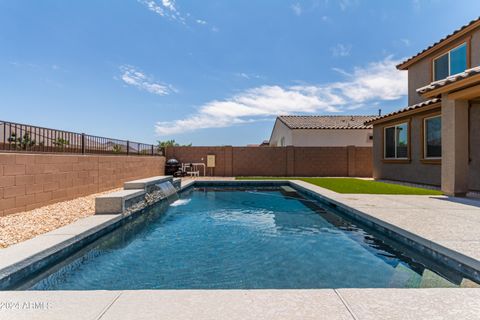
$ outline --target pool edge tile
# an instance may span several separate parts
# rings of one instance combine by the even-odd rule
[[[112,215],[104,222],[105,218],[97,222],[91,221],[85,226],[80,222],[71,224],[44,234],[39,235],[33,238],[4,249],[0,250],[0,261],[6,261],[0,267],[0,290],[5,289],[11,286],[13,279],[25,277],[24,273],[30,273],[36,270],[35,265],[42,266],[46,264],[49,259],[55,258],[55,256],[73,249],[73,247],[81,245],[85,241],[91,241],[88,239],[95,239],[107,232],[109,228],[120,222],[125,218],[120,215]],[[73,232],[62,233],[61,228],[79,228],[78,233]]]

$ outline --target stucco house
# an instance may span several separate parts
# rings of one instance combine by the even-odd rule
[[[372,125],[366,125],[365,122],[374,119],[375,116],[303,116],[288,115],[290,116],[277,116],[269,142],[269,146],[291,146],[314,147],[343,147],[347,146],[372,147]]]
[[[374,136],[373,142],[374,178],[405,181],[440,186],[447,195],[465,195],[468,191],[480,191],[480,18],[462,27],[398,65],[396,69],[408,71],[408,107],[377,118],[366,123],[373,126]]]

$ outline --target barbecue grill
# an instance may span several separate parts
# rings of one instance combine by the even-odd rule
[[[182,176],[181,165],[179,161],[173,158],[168,160],[167,159],[165,166],[165,174],[168,175],[178,176]]]

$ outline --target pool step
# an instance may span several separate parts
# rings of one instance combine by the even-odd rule
[[[298,196],[298,192],[296,190],[289,186],[281,186],[280,188],[283,194],[287,196]]]
[[[127,211],[125,210],[133,204],[143,200],[145,196],[146,192],[142,189],[131,189],[129,190],[123,190],[110,193],[100,196],[96,197],[95,202],[95,214],[120,214]]]

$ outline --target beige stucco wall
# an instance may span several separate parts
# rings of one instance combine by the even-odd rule
[[[471,43],[471,61],[472,67],[479,66],[480,64],[480,29],[472,34]]]
[[[422,119],[425,115],[420,114],[412,117],[411,144],[411,162],[406,164],[394,164],[382,162],[383,156],[383,128],[385,124],[376,125],[374,129],[374,139],[373,158],[374,163],[373,174],[375,178],[379,178],[406,181],[436,185],[440,185],[441,181],[441,165],[426,164],[421,162],[422,152]],[[465,35],[459,39],[445,47],[434,51],[427,56],[410,66],[408,70],[408,103],[411,105],[427,100],[417,94],[416,90],[421,87],[429,84],[432,80],[432,64],[433,58],[446,51],[461,44],[466,41],[470,40],[470,46],[469,50],[470,58],[470,67],[475,67],[480,66],[480,28]],[[468,189],[473,190],[480,191],[480,102],[471,103],[469,114],[469,127],[468,138],[464,137],[459,140],[466,144],[469,143],[468,184]],[[458,146],[453,153],[454,154],[460,150]],[[466,116],[463,121],[467,127]]]
[[[448,99],[448,95],[442,93],[442,164],[441,189],[446,195],[453,196],[464,195],[468,192],[469,156],[469,148],[468,144],[469,136],[468,124],[469,114],[469,105],[468,101],[462,100],[454,100]]]
[[[373,130],[369,129],[361,129],[357,130],[353,129],[346,130],[338,129],[297,129],[293,130],[288,128],[283,122],[276,120],[270,141],[270,146],[281,146],[281,140],[283,136],[285,139],[285,146],[299,146],[308,147],[313,146],[336,147],[342,147],[352,145],[362,147],[370,147],[373,145],[372,140],[368,138],[373,134]]]
[[[352,145],[362,147],[371,147],[373,143],[369,136],[373,135],[373,130],[369,129],[361,129],[357,130],[353,129],[344,130],[340,129],[331,129],[315,130],[308,129],[304,130],[293,130],[293,146],[302,146],[306,147],[311,146],[339,147]]]
[[[431,77],[432,67],[431,68],[432,59],[442,52],[449,49],[445,48],[438,49],[430,54],[409,67],[408,72],[408,100],[409,106],[426,100],[416,93],[416,89],[427,85],[432,81]],[[480,30],[476,30],[468,34],[455,42],[452,47],[459,45],[471,37],[470,45],[471,45],[470,53],[471,57],[471,67],[480,66]]]
[[[410,118],[406,118],[376,125],[374,127],[373,168],[373,177],[376,179],[386,179],[433,185],[440,186],[441,180],[441,165],[437,164],[426,164],[421,162],[423,149],[423,141],[422,137],[423,123],[423,118],[441,110],[437,109],[426,113],[422,113],[411,117],[411,136],[410,142],[411,152],[411,159],[410,163],[388,163],[383,161],[383,129],[384,127],[403,120],[408,121]]]
[[[469,189],[472,190],[480,191],[480,102],[472,103],[470,110],[470,151],[469,174]]]
[[[415,90],[419,88],[429,84],[431,82],[430,67],[430,59],[424,59],[411,66],[408,71],[408,105],[413,105],[421,102],[427,100],[420,96]]]
[[[292,130],[288,128],[285,124],[277,119],[274,126],[270,140],[270,146],[281,146],[281,138],[284,137],[285,139],[285,146],[291,145],[293,144],[292,137]]]
[[[412,117],[411,144],[412,149],[411,156],[411,162],[406,164],[395,164],[383,162],[383,128],[389,124],[385,123],[374,126],[373,168],[373,176],[377,179],[387,179],[440,186],[441,182],[441,165],[425,164],[420,161],[422,154],[422,121],[429,113],[423,113]],[[471,103],[469,115],[470,122],[469,127],[469,144],[470,144],[468,172],[468,186],[469,190],[480,191],[480,125],[480,102]]]

